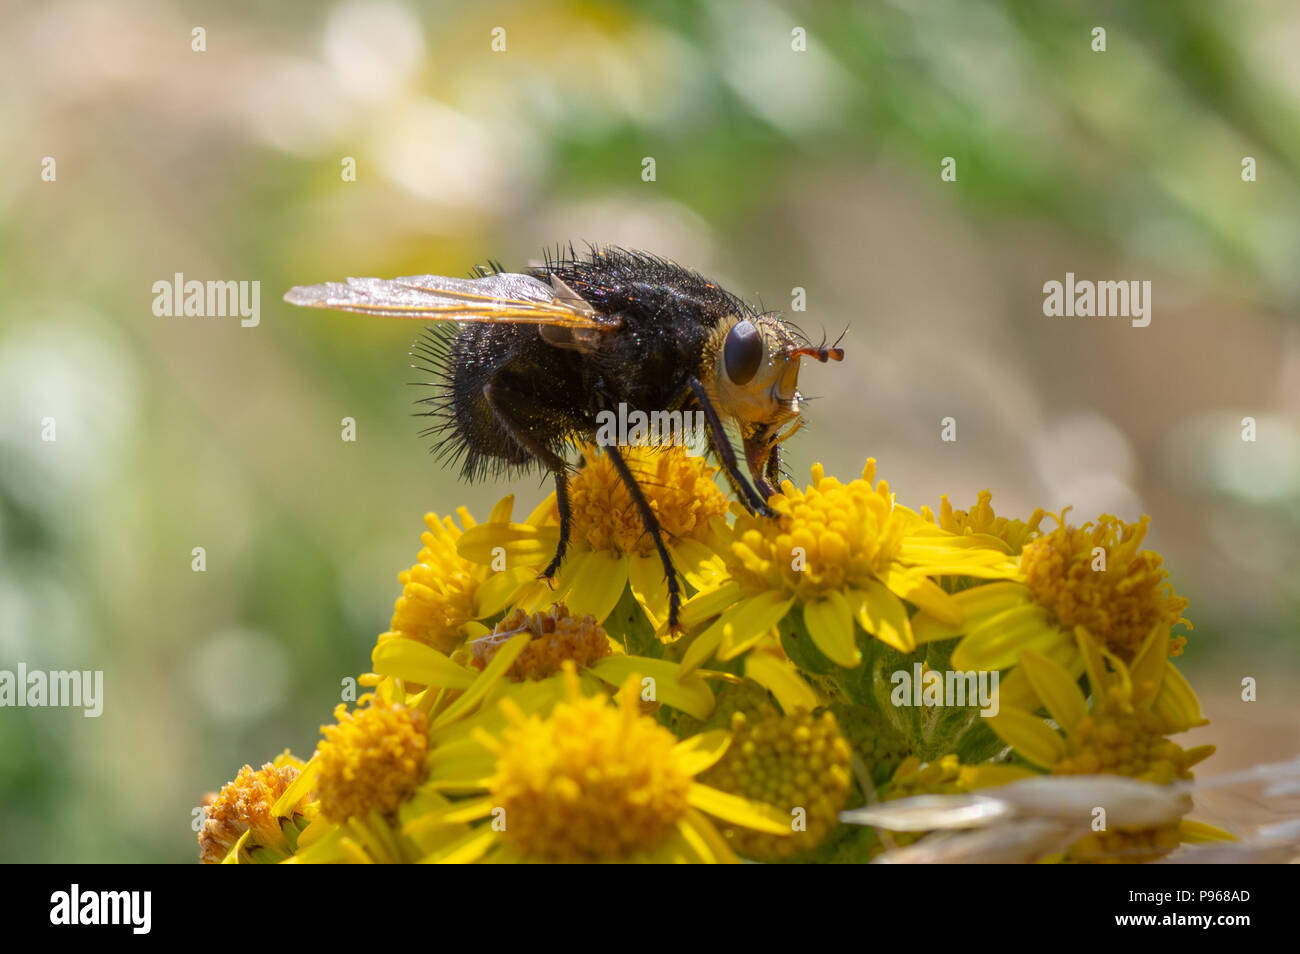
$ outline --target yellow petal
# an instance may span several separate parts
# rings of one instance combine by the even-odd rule
[[[996,764],[980,764],[971,766],[962,766],[960,770],[960,781],[963,787],[972,789],[991,788],[1038,775],[1038,773],[1021,766]]]
[[[1098,646],[1083,626],[1075,626],[1075,638],[1088,676],[1088,680],[1091,691],[1098,699],[1102,698],[1109,683],[1109,679],[1105,664]]]
[[[435,719],[432,725],[434,729],[452,722],[473,710],[496,681],[503,677],[514,661],[532,639],[531,633],[523,632],[511,638],[500,647],[487,666],[454,702]]]
[[[987,719],[989,725],[999,737],[1029,761],[1043,768],[1050,768],[1066,755],[1066,746],[1063,738],[1042,720],[1027,711],[1004,706],[998,714]]]
[[[331,831],[337,831],[336,823],[331,822],[324,817],[319,815],[301,831],[297,840],[297,850],[301,852],[309,847]]]
[[[473,738],[477,729],[485,732],[491,737],[499,737],[509,720],[500,705],[487,704],[480,707],[479,711],[458,721],[445,724],[430,732],[430,741],[433,752],[430,758],[436,759],[440,751],[454,741]],[[526,715],[534,713],[546,714],[565,693],[563,678],[558,675],[544,680],[508,684],[508,696],[511,707]]]
[[[221,864],[239,864],[239,854],[244,850],[249,837],[252,833],[252,828],[243,832],[236,842],[227,853]]]
[[[731,742],[731,733],[726,730],[714,730],[689,737],[674,746],[674,758],[682,769],[693,776],[705,771],[722,758]]]
[[[397,638],[379,641],[372,652],[372,665],[376,673],[399,678],[411,683],[458,689],[467,688],[477,676],[475,672],[450,660],[447,656],[422,643],[406,638]]]
[[[783,835],[792,833],[792,815],[770,805],[721,791],[697,782],[692,784],[688,794],[688,803],[693,807],[728,822],[762,832]]]
[[[989,618],[1030,602],[1032,593],[1023,584],[1012,582],[995,582],[971,587],[952,596],[964,616],[964,621],[958,625],[942,622],[923,611],[910,621],[917,644],[946,639],[972,630]]]
[[[883,582],[896,595],[910,602],[940,621],[957,626],[962,624],[964,615],[960,607],[951,596],[931,580],[918,572],[905,572],[890,568],[886,573]]]
[[[376,698],[390,704],[403,704],[407,702],[407,695],[403,680],[399,677],[386,677],[376,673],[380,680],[373,690]],[[387,633],[380,636],[377,642],[376,647],[386,642],[404,638],[391,633]],[[423,696],[424,692],[417,695]]]
[[[1238,841],[1237,837],[1229,832],[1212,825],[1190,819],[1184,817],[1179,824],[1179,831],[1182,842],[1191,843],[1200,843],[1226,841]]]
[[[308,763],[284,791],[272,808],[272,814],[276,817],[288,817],[300,799],[313,788],[319,771],[320,765],[316,759],[312,759]]]
[[[509,523],[513,511],[514,495],[510,494],[502,498],[495,504],[488,517],[488,523],[503,524]]]
[[[525,525],[539,527],[549,523],[554,525],[554,517],[557,509],[555,493],[551,493],[539,503],[524,521]]]
[[[801,709],[811,710],[820,705],[820,698],[799,675],[797,669],[787,660],[772,652],[761,651],[750,653],[746,658],[745,675],[772,693],[785,713],[789,714]]]
[[[1087,701],[1068,670],[1053,660],[1033,650],[1027,649],[1021,653],[1021,667],[1035,692],[1053,718],[1068,735],[1073,736],[1079,723],[1087,716]]]
[[[731,606],[703,632],[694,639],[686,651],[680,667],[682,673],[691,672],[712,656],[722,642],[725,627],[731,626],[734,633],[754,633],[765,632],[780,621],[794,603],[794,597],[786,597],[785,593],[770,591],[743,599]]]
[[[479,826],[472,829],[460,839],[424,857],[420,863],[462,864],[471,863],[480,859],[491,849],[499,834],[491,830],[491,826]]]
[[[1031,711],[1038,709],[1042,702],[1032,686],[1022,667],[1017,667],[1008,673],[1003,673],[999,679],[998,696],[999,705],[1011,706]],[[1063,642],[1051,648],[1045,655],[1066,669],[1077,683],[1084,669],[1076,644]]]
[[[604,551],[588,551],[579,572],[565,574],[567,580],[571,582],[566,598],[570,610],[577,615],[590,614],[599,622],[603,623],[617,604],[628,582],[628,562],[625,556]],[[566,589],[562,582],[559,589]]]
[[[918,645],[949,639],[960,635],[964,627],[942,622],[923,612],[918,614],[910,620],[910,626],[914,642]]]
[[[676,568],[695,590],[704,590],[714,585],[725,571],[725,561],[706,544],[702,541],[690,538],[683,538],[673,542],[670,546]]]
[[[452,804],[448,798],[438,792],[422,787],[402,803],[397,812],[397,821],[405,833],[406,826],[416,821],[426,814],[439,812]],[[431,828],[415,835],[411,839],[420,857],[437,850],[463,836],[466,829],[465,824],[451,824]],[[394,853],[405,856],[410,849],[394,847]]]
[[[547,586],[551,590],[550,602],[567,601],[572,589],[586,575],[586,564],[596,554],[591,549],[575,547],[569,550],[553,581],[539,580],[539,582]]]
[[[662,563],[657,554],[648,555],[630,554],[628,558],[628,583],[634,596],[645,611],[652,627],[656,630],[667,621],[669,602],[666,578]]]
[[[425,813],[412,819],[403,826],[403,833],[410,835],[419,834],[439,826],[472,822],[490,816],[497,805],[493,796],[487,796],[482,798],[463,800],[450,803],[439,810]]]
[[[729,581],[716,588],[699,592],[684,603],[681,608],[680,621],[684,627],[690,627],[719,614],[738,601],[742,595],[742,590],[739,584],[734,581]]]
[[[928,536],[910,538],[898,551],[898,561],[902,564],[922,569],[928,576],[950,575],[996,579],[1014,578],[1020,574],[1018,566],[1003,549],[1006,545],[997,540],[998,549],[982,547],[974,537],[947,538]]]
[[[825,598],[804,604],[804,620],[813,642],[821,652],[838,665],[852,669],[861,663],[862,655],[856,644],[854,626],[854,613],[843,593],[831,590]]]
[[[989,617],[1032,601],[1032,593],[1024,584],[1013,582],[994,582],[971,587],[954,595],[955,599],[970,623],[977,618]]]
[[[494,773],[497,757],[474,738],[462,738],[442,745],[435,746],[427,760],[426,782],[433,784],[441,790],[467,792],[482,790],[481,781]]]
[[[523,524],[508,523],[504,524],[483,524],[468,530],[457,539],[457,552],[462,558],[475,563],[489,565],[504,551],[507,569],[519,564],[531,567],[546,565],[554,555],[559,541],[559,529],[552,527],[536,527]]]
[[[964,670],[1003,670],[1015,665],[1023,649],[1030,648],[1048,653],[1054,645],[1067,639],[1056,626],[1050,623],[1045,612],[1039,606],[1023,605],[990,618],[967,633],[952,654],[953,668]]]
[[[723,636],[717,652],[717,658],[724,661],[728,661],[746,653],[760,642],[764,640],[777,638],[778,634],[773,626],[765,630],[758,630],[738,632],[734,624],[729,624],[723,627]]]
[[[1156,623],[1129,667],[1131,680],[1133,685],[1135,703],[1149,707],[1158,695],[1164,677],[1168,669],[1169,626]]]
[[[694,809],[688,808],[684,816],[678,823],[679,832],[695,854],[703,863],[737,863],[738,859],[725,840],[706,817]]]
[[[858,595],[857,619],[864,630],[887,645],[903,653],[911,653],[915,648],[917,642],[905,608],[899,599],[882,584],[870,579]]]
[[[706,681],[697,674],[679,675],[678,664],[670,660],[635,656],[613,655],[597,661],[588,669],[606,683],[618,687],[633,673],[655,680],[655,698],[663,704],[687,713],[697,719],[704,720],[712,714],[715,704],[714,696]]]
[[[544,579],[537,579],[530,582],[524,583],[514,595],[511,601],[513,608],[521,609],[528,613],[547,609],[552,603],[560,601],[562,595],[556,586]]]
[[[1166,671],[1152,709],[1164,722],[1172,733],[1180,732],[1198,726],[1207,724],[1208,720],[1204,716],[1197,696],[1187,680],[1174,665],[1165,660]]]
[[[493,616],[500,612],[517,592],[536,577],[538,571],[529,567],[518,567],[514,569],[490,573],[478,587],[474,594],[474,609],[477,617],[481,618]]]
[[[699,832],[688,825],[684,817],[677,820],[675,830],[657,850],[653,857],[655,863],[689,864],[693,863],[706,864],[715,863],[713,851]]]

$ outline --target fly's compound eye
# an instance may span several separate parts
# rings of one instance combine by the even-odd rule
[[[733,384],[740,386],[747,384],[756,374],[763,358],[763,341],[758,329],[752,321],[742,320],[730,329],[724,344],[723,355],[726,374]]]

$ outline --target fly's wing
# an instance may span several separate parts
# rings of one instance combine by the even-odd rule
[[[499,273],[472,279],[427,275],[402,277],[391,279],[363,278],[293,288],[283,297],[291,304],[394,318],[467,322],[533,324],[556,329],[561,333],[610,331],[619,326],[618,319],[604,316],[562,283],[552,285],[526,274]]]

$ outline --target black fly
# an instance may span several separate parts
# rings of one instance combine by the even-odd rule
[[[434,326],[416,343],[414,353],[436,378],[427,413],[439,420],[428,432],[439,437],[439,449],[471,480],[496,472],[520,473],[538,465],[553,474],[560,521],[559,547],[542,576],[552,578],[564,559],[571,527],[565,453],[575,443],[593,440],[602,410],[694,411],[703,413],[710,444],[735,494],[752,513],[771,516],[767,503],[781,472],[778,445],[800,425],[799,357],[841,361],[843,349],[812,344],[778,314],[762,313],[697,273],[650,254],[616,248],[593,249],[583,258],[570,249],[523,273],[508,273],[495,266],[466,279],[427,275],[386,280],[370,278],[292,288],[284,298],[292,304],[399,318],[456,322],[457,328]],[[677,627],[681,589],[657,519],[617,446],[604,446],[663,562],[669,594],[669,625]],[[740,434],[749,478],[742,472],[723,424],[732,424]]]

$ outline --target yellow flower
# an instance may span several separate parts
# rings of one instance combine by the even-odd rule
[[[611,654],[610,641],[605,631],[591,615],[574,617],[564,604],[553,604],[549,612],[528,614],[523,609],[516,609],[499,622],[491,634],[472,641],[469,645],[471,655],[470,662],[476,669],[484,670],[502,644],[512,636],[527,631],[533,638],[507,671],[506,678],[515,682],[544,679],[559,672],[564,661],[570,661],[579,667],[585,667]]]
[[[388,677],[376,693],[363,695],[352,713],[342,704],[335,708],[335,724],[322,726],[324,739],[294,785],[312,789],[327,820],[338,822],[375,813],[388,816],[428,777],[426,770],[444,756],[437,750],[438,742],[452,736],[472,716],[479,713],[485,700],[528,646],[531,636],[523,631],[502,643],[482,671],[458,664],[424,644],[411,640],[391,640],[375,647],[376,670]],[[413,694],[405,691],[407,682],[427,687]],[[544,706],[547,692],[536,695],[534,703]]]
[[[885,801],[920,795],[955,794],[967,794],[978,789],[994,787],[1034,775],[1029,770],[1007,765],[964,765],[955,754],[949,754],[926,764],[914,756],[908,756],[899,764],[883,794]]]
[[[457,553],[457,543],[463,533],[452,518],[430,513],[424,517],[428,529],[422,536],[422,546],[415,565],[398,575],[403,588],[395,606],[389,632],[379,638],[399,637],[415,640],[448,654],[459,645],[467,635],[467,624],[498,613],[530,574],[520,569],[510,572],[498,572],[465,559]],[[514,496],[506,496],[494,506],[487,527],[503,526],[509,523]],[[456,511],[467,531],[478,525],[464,507]]]
[[[390,814],[413,789],[422,776],[427,748],[427,714],[420,709],[397,703],[389,704],[368,694],[363,696],[356,711],[350,714],[342,703],[335,710],[336,724],[321,726],[324,737],[317,750],[317,795],[322,813],[329,821],[340,822],[375,811],[382,815]]]
[[[300,831],[315,815],[314,806],[309,805],[305,795],[294,800],[285,816],[278,816],[273,810],[278,800],[298,776],[305,763],[286,752],[255,772],[249,765],[243,766],[235,779],[224,786],[219,793],[205,797],[205,823],[198,836],[201,863],[222,863],[228,859],[256,863],[279,861],[291,854]]]
[[[824,709],[818,717],[804,709],[784,716],[770,708],[754,720],[739,712],[732,713],[732,743],[721,760],[704,774],[701,780],[719,789],[773,806],[798,821],[793,836],[775,836],[743,828],[729,828],[724,831],[735,851],[744,858],[763,861],[782,860],[820,847],[835,827],[851,788],[850,760],[852,752],[833,715]]]
[[[1158,552],[1139,549],[1151,521],[1147,515],[1134,525],[1105,514],[1096,522],[1076,529],[1065,525],[1026,546],[1020,560],[1025,581],[1039,606],[1044,607],[1061,626],[1070,629],[1079,624],[1123,660],[1131,660],[1147,638],[1153,625],[1187,623],[1181,616],[1189,601],[1173,593]],[[1172,640],[1168,655],[1179,656],[1186,638],[1179,636]]]
[[[705,814],[775,834],[790,832],[789,818],[772,808],[701,784],[694,777],[720,760],[731,739],[726,731],[707,732],[681,741],[640,711],[641,680],[634,675],[624,683],[613,706],[603,692],[584,697],[574,665],[564,663],[565,696],[546,717],[523,712],[512,695],[499,702],[506,723],[497,733],[477,726],[472,734],[492,760],[492,770],[485,779],[463,778],[465,788],[486,791],[486,795],[407,823],[407,832],[418,833],[446,824],[492,819],[425,860],[455,862],[477,861],[606,862],[647,861],[726,862],[735,857]]]
[[[694,596],[682,606],[682,623],[697,634],[680,648],[657,645],[624,598],[628,589],[658,631],[666,624],[667,595],[657,554],[613,466],[593,449],[571,485],[573,546],[553,593],[535,578],[559,541],[554,495],[516,524],[510,496],[499,502],[485,525],[428,514],[418,562],[404,573],[390,631],[379,637],[362,683],[374,687],[352,710],[341,704],[308,763],[285,754],[256,772],[247,765],[207,805],[200,855],[208,863],[717,862],[829,859],[859,861],[922,836],[921,829],[970,825],[972,805],[989,826],[983,841],[927,840],[888,859],[977,857],[1095,862],[1160,860],[1179,843],[1232,837],[1188,819],[1191,771],[1214,747],[1183,748],[1168,737],[1206,722],[1195,694],[1169,659],[1182,648],[1183,599],[1172,592],[1158,554],[1140,548],[1149,525],[1103,516],[1095,524],[1040,532],[1041,509],[1024,521],[996,517],[986,490],[969,511],[903,508],[868,460],[860,478],[844,484],[816,468],[802,491],[787,481],[769,501],[776,517],[759,519],[727,501],[708,466],[680,449],[635,448],[627,454]],[[909,740],[871,703],[881,672],[829,670],[810,646],[841,667],[861,666],[868,636],[900,652],[949,637],[921,666],[1014,671],[1000,681],[999,709],[987,724],[1024,761],[963,765],[955,754],[920,763]],[[1096,804],[1110,812],[1110,829],[1088,832]],[[662,658],[629,655],[646,641]],[[971,792],[1012,782],[997,798]],[[858,808],[854,777],[873,806]],[[987,751],[991,736],[956,751]],[[735,662],[703,670],[711,656]],[[919,729],[917,752],[932,737]]]
[[[800,605],[808,632],[818,649],[838,666],[855,667],[861,662],[854,625],[901,652],[910,652],[917,645],[904,601],[915,604],[955,626],[963,622],[959,606],[931,577],[947,575],[1002,577],[1015,572],[1003,551],[979,546],[978,541],[937,530],[912,511],[897,505],[886,481],[875,484],[875,460],[868,460],[860,478],[845,485],[814,465],[811,486],[799,491],[789,480],[769,501],[775,520],[740,514],[732,531],[727,561],[730,579],[692,598],[683,606],[682,621],[687,626],[721,614],[687,649],[682,667],[692,669],[716,653],[725,660],[745,652],[777,624],[796,603]]]
[[[1139,549],[1151,518],[1130,524],[1108,515],[1077,529],[1062,522],[1057,529],[1024,544],[1015,578],[971,587],[952,597],[965,615],[964,625],[954,625],[926,613],[912,622],[919,642],[964,635],[952,655],[952,667],[961,670],[1004,670],[1013,667],[1030,648],[1056,661],[1077,677],[1084,671],[1073,632],[1080,625],[1100,644],[1128,663],[1154,627],[1188,623],[1182,616],[1188,601],[1173,594],[1159,553]],[[1001,683],[1002,700],[1021,705],[1032,697],[1023,675],[1015,671]],[[1169,655],[1178,655],[1186,638],[1179,636],[1171,639]]]
[[[839,725],[852,750],[861,760],[863,767],[877,783],[886,782],[912,753],[912,746],[905,737],[880,710],[838,701],[830,704],[828,708],[836,717]]]
[[[585,464],[569,481],[572,525],[568,551],[552,588],[540,580],[515,598],[515,606],[531,611],[558,599],[604,623],[628,584],[655,629],[667,620],[668,598],[662,563],[626,488],[609,458],[589,447],[584,450]],[[620,450],[660,524],[666,546],[678,572],[697,590],[711,583],[721,570],[721,562],[714,552],[716,536],[724,526],[729,503],[713,479],[716,470],[678,445],[661,448],[632,446]],[[488,563],[503,555],[509,565],[522,564],[537,572],[551,560],[559,541],[558,508],[553,493],[525,524],[488,524],[467,532],[459,542],[459,553],[471,562]]]
[[[921,515],[928,522],[947,532],[962,536],[978,537],[983,545],[1003,549],[1011,555],[1019,554],[1027,543],[1039,535],[1039,525],[1046,513],[1042,508],[1037,508],[1027,521],[996,516],[991,504],[992,492],[986,489],[978,494],[977,504],[968,511],[953,509],[946,494],[941,497],[940,513],[937,518],[928,506],[922,508]]]
[[[1114,774],[1164,785],[1192,778],[1191,767],[1215,751],[1209,744],[1185,750],[1166,736],[1206,723],[1194,693],[1167,659],[1170,639],[1167,624],[1154,626],[1130,665],[1094,641],[1083,627],[1076,629],[1078,647],[1093,695],[1091,710],[1073,675],[1059,663],[1032,649],[1023,652],[1021,665],[1032,688],[1061,731],[1056,730],[1027,709],[1005,705],[989,720],[991,728],[1026,760],[1056,775]],[[1071,848],[1069,857],[1079,860],[1147,861],[1164,855],[1182,839],[1203,840],[1210,828],[1184,821],[1181,827],[1126,829],[1116,828],[1091,835]]]
[[[322,727],[325,741],[276,804],[275,813],[280,817],[294,800],[311,791],[319,803],[321,814],[302,832],[292,863],[413,862],[463,833],[453,826],[408,835],[404,827],[409,820],[442,810],[451,804],[442,791],[456,789],[463,777],[475,777],[481,746],[466,743],[470,731],[475,725],[490,724],[497,712],[495,699],[507,673],[530,642],[531,635],[523,631],[500,644],[483,671],[460,665],[428,646],[412,639],[392,639],[375,648],[376,667],[385,677],[374,694],[361,697],[359,708],[349,714],[342,705],[336,711],[336,724]],[[558,679],[525,684],[529,689],[516,691],[516,703],[529,711],[547,710],[560,695]],[[426,687],[415,693],[405,690],[409,682]]]
[[[673,661],[624,654],[590,614],[575,618],[564,604],[553,604],[549,611],[529,613],[516,610],[451,658],[413,639],[383,638],[371,653],[374,672],[394,694],[420,687],[409,699],[427,707],[459,700],[461,691],[482,683],[482,676],[500,669],[499,677],[515,682],[539,682],[555,675],[567,659],[583,667],[583,671],[609,684],[620,685],[631,671],[638,672],[655,680],[656,701],[703,719],[712,713],[715,702],[711,689],[699,675],[680,672]],[[509,647],[509,656],[500,655]]]

